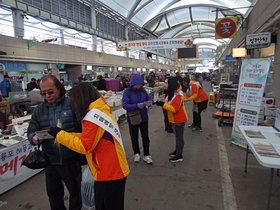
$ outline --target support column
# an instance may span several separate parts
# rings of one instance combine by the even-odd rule
[[[125,37],[127,41],[129,40],[128,31],[128,25],[126,25],[125,28]],[[127,57],[129,57],[129,51],[125,51],[126,58]]]
[[[60,29],[60,45],[64,46],[64,36],[63,29]]]
[[[104,53],[105,53],[104,48],[104,44],[102,40],[101,43],[101,52]]]
[[[26,16],[27,15],[23,12],[19,10],[13,9],[12,12],[13,21],[14,29],[14,36],[18,38],[23,38],[24,36],[24,19]]]
[[[273,70],[272,83],[273,91],[273,95],[275,98],[275,105],[279,107],[280,105],[280,85],[279,81],[280,73],[279,69],[280,67],[280,49],[279,47],[275,47],[274,62]],[[278,30],[277,33],[277,43],[280,43],[280,30]]]
[[[92,6],[91,9],[91,24],[92,28],[96,30],[96,13],[95,6]],[[97,51],[97,37],[96,35],[92,35],[92,51]]]

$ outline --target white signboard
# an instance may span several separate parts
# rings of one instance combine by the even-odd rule
[[[164,39],[144,40],[124,41],[122,41],[118,42],[116,46],[117,49],[115,50],[120,51],[141,50],[154,49],[159,49],[178,48],[186,48],[193,47],[193,40],[190,38],[174,38],[172,39]]]
[[[269,32],[265,32],[261,33],[249,34],[246,36],[246,48],[248,49],[265,48],[270,46],[271,42],[271,33]]]
[[[232,135],[231,139],[232,143],[245,147],[245,140],[238,127],[240,125],[257,126],[260,109],[262,101],[262,98],[269,69],[271,60],[270,58],[265,58],[261,59],[244,59],[241,67],[240,78],[237,97],[236,102],[236,108],[234,117],[234,121],[232,131]]]
[[[16,186],[26,180],[33,176],[42,170],[42,169],[33,170],[28,168],[22,164],[28,154],[35,150],[35,147],[30,144],[28,140],[25,140],[13,145],[0,150],[0,194],[1,194]]]
[[[278,130],[280,133],[280,108],[277,108],[276,113],[275,121],[274,128]]]

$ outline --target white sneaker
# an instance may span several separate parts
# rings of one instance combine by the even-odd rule
[[[134,155],[134,161],[135,163],[139,163],[140,161],[140,155],[138,153]]]
[[[143,159],[147,164],[151,164],[153,161],[152,162],[152,157],[150,156],[144,156]]]

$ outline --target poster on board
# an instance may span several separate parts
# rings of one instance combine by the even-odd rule
[[[243,60],[240,72],[240,77],[237,97],[236,102],[236,107],[235,114],[232,131],[231,142],[240,146],[246,147],[246,142],[241,133],[238,127],[240,125],[257,126],[260,109],[262,101],[262,98],[268,74],[271,62],[271,58],[261,58],[257,59],[245,59]]]

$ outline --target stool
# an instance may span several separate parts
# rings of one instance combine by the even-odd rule
[[[213,92],[209,92],[208,104],[209,103],[214,103],[215,105],[215,93]]]

